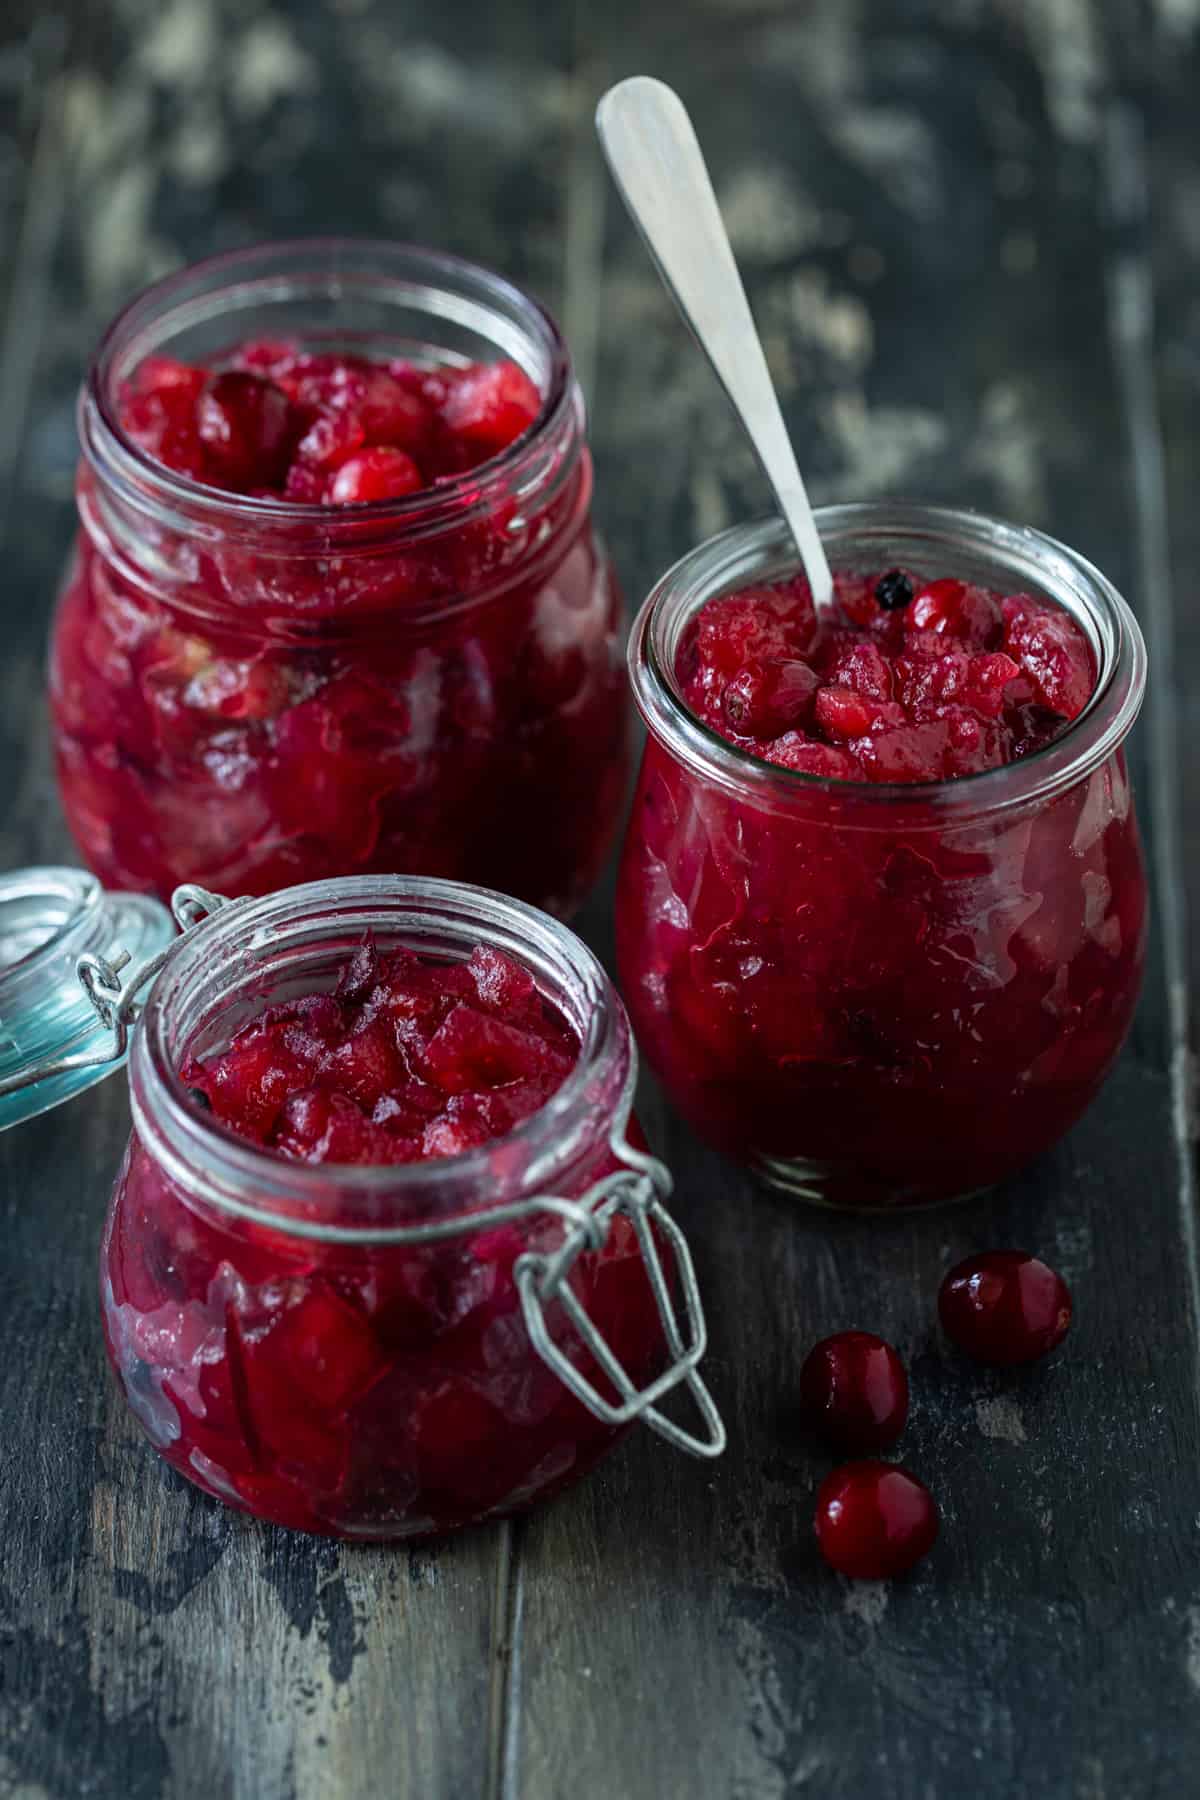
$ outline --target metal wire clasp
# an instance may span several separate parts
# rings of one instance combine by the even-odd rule
[[[143,994],[180,941],[178,936],[165,947],[136,964],[127,976],[125,972],[131,960],[128,952],[118,949],[109,958],[90,951],[78,957],[75,970],[88,1000],[104,1028],[111,1034],[110,1041],[102,1046],[53,1061],[36,1064],[0,1081],[0,1097],[62,1074],[121,1061],[127,1050],[130,1030],[140,1015]],[[171,910],[183,936],[229,901],[191,883],[176,888],[171,899]]]
[[[573,1220],[560,1246],[550,1254],[527,1252],[515,1261],[514,1274],[530,1339],[543,1361],[594,1416],[609,1424],[620,1426],[639,1418],[675,1447],[701,1458],[716,1458],[726,1447],[726,1432],[716,1406],[697,1370],[707,1343],[705,1319],[690,1252],[683,1234],[662,1205],[672,1185],[665,1166],[622,1141],[612,1146],[626,1166],[601,1180],[576,1203],[544,1196],[540,1203]],[[580,1303],[568,1280],[573,1263],[584,1249],[598,1249],[605,1240],[612,1217],[623,1212],[633,1225],[672,1359],[666,1371],[640,1391]],[[546,1323],[545,1306],[557,1300],[594,1359],[621,1397],[619,1404],[610,1403],[552,1339]],[[662,1414],[656,1403],[681,1384],[689,1390],[704,1423],[705,1436],[690,1433]],[[655,1238],[657,1234],[671,1246],[685,1315],[686,1332],[680,1328]]]

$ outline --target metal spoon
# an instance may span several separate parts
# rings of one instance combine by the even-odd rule
[[[601,98],[595,119],[601,144],[618,189],[683,317],[706,355],[747,432],[798,548],[818,610],[829,606],[832,595],[831,574],[700,147],[686,109],[675,91],[655,79],[639,76],[620,81]]]

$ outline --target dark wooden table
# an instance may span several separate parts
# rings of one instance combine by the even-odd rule
[[[599,91],[639,69],[674,81],[698,119],[807,472],[819,498],[899,493],[966,502],[1050,528],[1105,567],[1140,612],[1156,671],[1133,753],[1158,900],[1146,1001],[1121,1066],[1085,1123],[1043,1164],[973,1209],[884,1224],[806,1215],[755,1193],[647,1096],[643,1116],[673,1167],[709,1304],[712,1384],[732,1428],[726,1459],[703,1467],[638,1434],[583,1488],[535,1516],[413,1552],[345,1548],[268,1529],[206,1501],[160,1467],[119,1404],[102,1364],[93,1268],[104,1203],[129,1120],[119,1080],[0,1140],[0,1794],[18,1800],[85,1795],[137,1800],[313,1800],[323,1796],[606,1800],[1184,1796],[1200,1792],[1200,1453],[1190,997],[1200,945],[1188,914],[1200,873],[1200,611],[1191,602],[1200,553],[1200,132],[1198,0],[606,0],[295,0],[5,0],[0,31],[0,541],[5,652],[0,668],[0,862],[70,858],[49,778],[40,690],[49,605],[72,525],[73,395],[95,334],[130,290],[181,261],[253,238],[352,229],[464,250],[534,286],[562,316],[592,405],[600,513],[632,596],[695,539],[767,505],[762,481],[605,182],[590,123]],[[813,1338],[852,1322],[882,1330],[910,1360],[917,1400],[905,1455],[940,1495],[943,1539],[916,1577],[894,1586],[845,1584],[816,1559],[811,1496],[825,1467],[790,1415],[799,1358]],[[930,1305],[942,1270],[970,1247],[1037,1246],[1074,1284],[1078,1327],[1052,1364],[1012,1378],[973,1371],[942,1352]],[[601,901],[584,927],[603,950],[609,930]]]

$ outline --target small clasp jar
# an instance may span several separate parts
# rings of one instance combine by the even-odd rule
[[[621,656],[622,608],[608,559],[590,529],[591,470],[582,400],[560,332],[541,306],[497,275],[444,254],[385,243],[321,240],[255,248],[201,263],[150,288],[118,317],[100,344],[80,399],[79,541],[54,624],[50,676],[58,776],[67,818],[83,856],[106,885],[168,896],[180,882],[257,895],[301,881],[362,872],[414,872],[483,883],[563,915],[576,906],[596,874],[616,825],[627,765],[629,707]],[[216,367],[251,338],[423,365],[514,360],[543,396],[535,425],[490,461],[406,497],[336,507],[227,493],[173,472],[135,446],[119,424],[120,394],[147,356]]]
[[[129,1067],[134,1129],[112,1199],[101,1254],[101,1300],[109,1355],[128,1402],[159,1454],[205,1492],[281,1525],[346,1537],[391,1539],[439,1533],[540,1500],[588,1471],[637,1416],[693,1454],[718,1455],[725,1436],[695,1368],[704,1349],[703,1320],[686,1245],[659,1202],[670,1182],[661,1166],[626,1142],[637,1062],[625,1010],[596,960],[566,928],[520,903],[454,883],[362,876],[221,905],[167,954],[133,1036]],[[400,946],[438,961],[458,962],[483,943],[521,962],[580,1039],[580,1059],[550,1100],[501,1138],[443,1159],[387,1166],[308,1165],[263,1150],[197,1107],[177,1072],[187,1056],[219,1048],[266,1005],[329,989],[368,930],[382,952]],[[708,1434],[695,1439],[657,1411],[658,1398],[680,1384],[692,1392]],[[686,1329],[675,1318],[671,1282],[683,1301]]]
[[[993,1184],[1053,1144],[1083,1112],[1111,1067],[1130,1024],[1142,976],[1147,888],[1122,744],[1138,712],[1145,680],[1145,650],[1134,616],[1109,582],[1085,560],[1044,535],[963,511],[893,504],[826,507],[816,517],[833,568],[870,573],[900,565],[928,578],[954,577],[1010,593],[1027,590],[1065,607],[1087,635],[1099,674],[1091,703],[1062,737],[1026,760],[954,781],[902,786],[814,778],[760,761],[705,728],[683,703],[674,671],[681,640],[698,609],[714,596],[795,573],[794,551],[776,522],[738,527],[694,550],[661,580],[636,621],[629,655],[636,699],[650,732],[622,862],[618,899],[618,955],[624,994],[642,1047],[677,1105],[701,1133],[787,1191],[824,1204],[878,1210],[963,1196]]]

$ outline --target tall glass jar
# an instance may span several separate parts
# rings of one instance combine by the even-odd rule
[[[1081,557],[1045,536],[963,511],[874,503],[827,508],[816,516],[833,567],[870,573],[900,565],[928,578],[957,577],[1009,593],[1028,589],[1068,609],[1091,643],[1099,678],[1090,705],[1058,741],[1023,761],[958,780],[911,787],[812,778],[757,760],[703,726],[685,706],[674,671],[682,638],[698,610],[712,597],[794,572],[794,550],[777,522],[736,528],[694,550],[663,578],[644,606],[631,636],[630,671],[649,737],[621,865],[617,928],[622,987],[640,1043],[673,1100],[698,1131],[784,1189],[823,1204],[878,1210],[962,1196],[991,1185],[1054,1143],[1082,1113],[1110,1069],[1129,1027],[1142,976],[1147,907],[1145,872],[1122,745],[1141,705],[1145,650],[1135,619],[1110,583]]]
[[[110,1359],[131,1407],[156,1450],[187,1479],[218,1498],[286,1527],[383,1540],[438,1533],[540,1500],[585,1473],[639,1415],[684,1449],[716,1455],[724,1435],[695,1373],[704,1334],[686,1247],[659,1204],[666,1171],[627,1142],[637,1064],[626,1014],[600,966],[575,936],[546,916],[499,896],[445,882],[362,877],[224,905],[168,953],[131,1044],[129,1071],[134,1131],[114,1190],[101,1252],[101,1302]],[[308,1165],[265,1151],[197,1108],[178,1072],[187,1057],[217,1047],[263,1006],[330,988],[367,930],[382,951],[401,945],[435,961],[460,961],[482,942],[521,962],[580,1037],[579,1061],[550,1101],[500,1139],[442,1160],[387,1166]],[[682,1380],[696,1396],[711,1435],[696,1441],[658,1413],[653,1401]],[[692,1327],[685,1345],[666,1291],[674,1265]]]
[[[497,275],[440,253],[383,243],[325,240],[253,248],[197,265],[144,292],[115,321],[100,344],[80,400],[79,540],[54,623],[49,679],[59,782],[68,821],[84,858],[106,885],[167,896],[183,880],[252,895],[335,874],[407,871],[482,882],[564,914],[577,904],[596,874],[615,828],[627,771],[628,709],[621,656],[622,610],[611,567],[590,525],[592,474],[582,400],[560,332],[541,306]],[[173,472],[135,446],[119,425],[119,395],[148,355],[218,366],[238,344],[260,337],[420,364],[515,360],[539,387],[543,408],[533,428],[490,462],[408,497],[334,508],[225,493]]]

